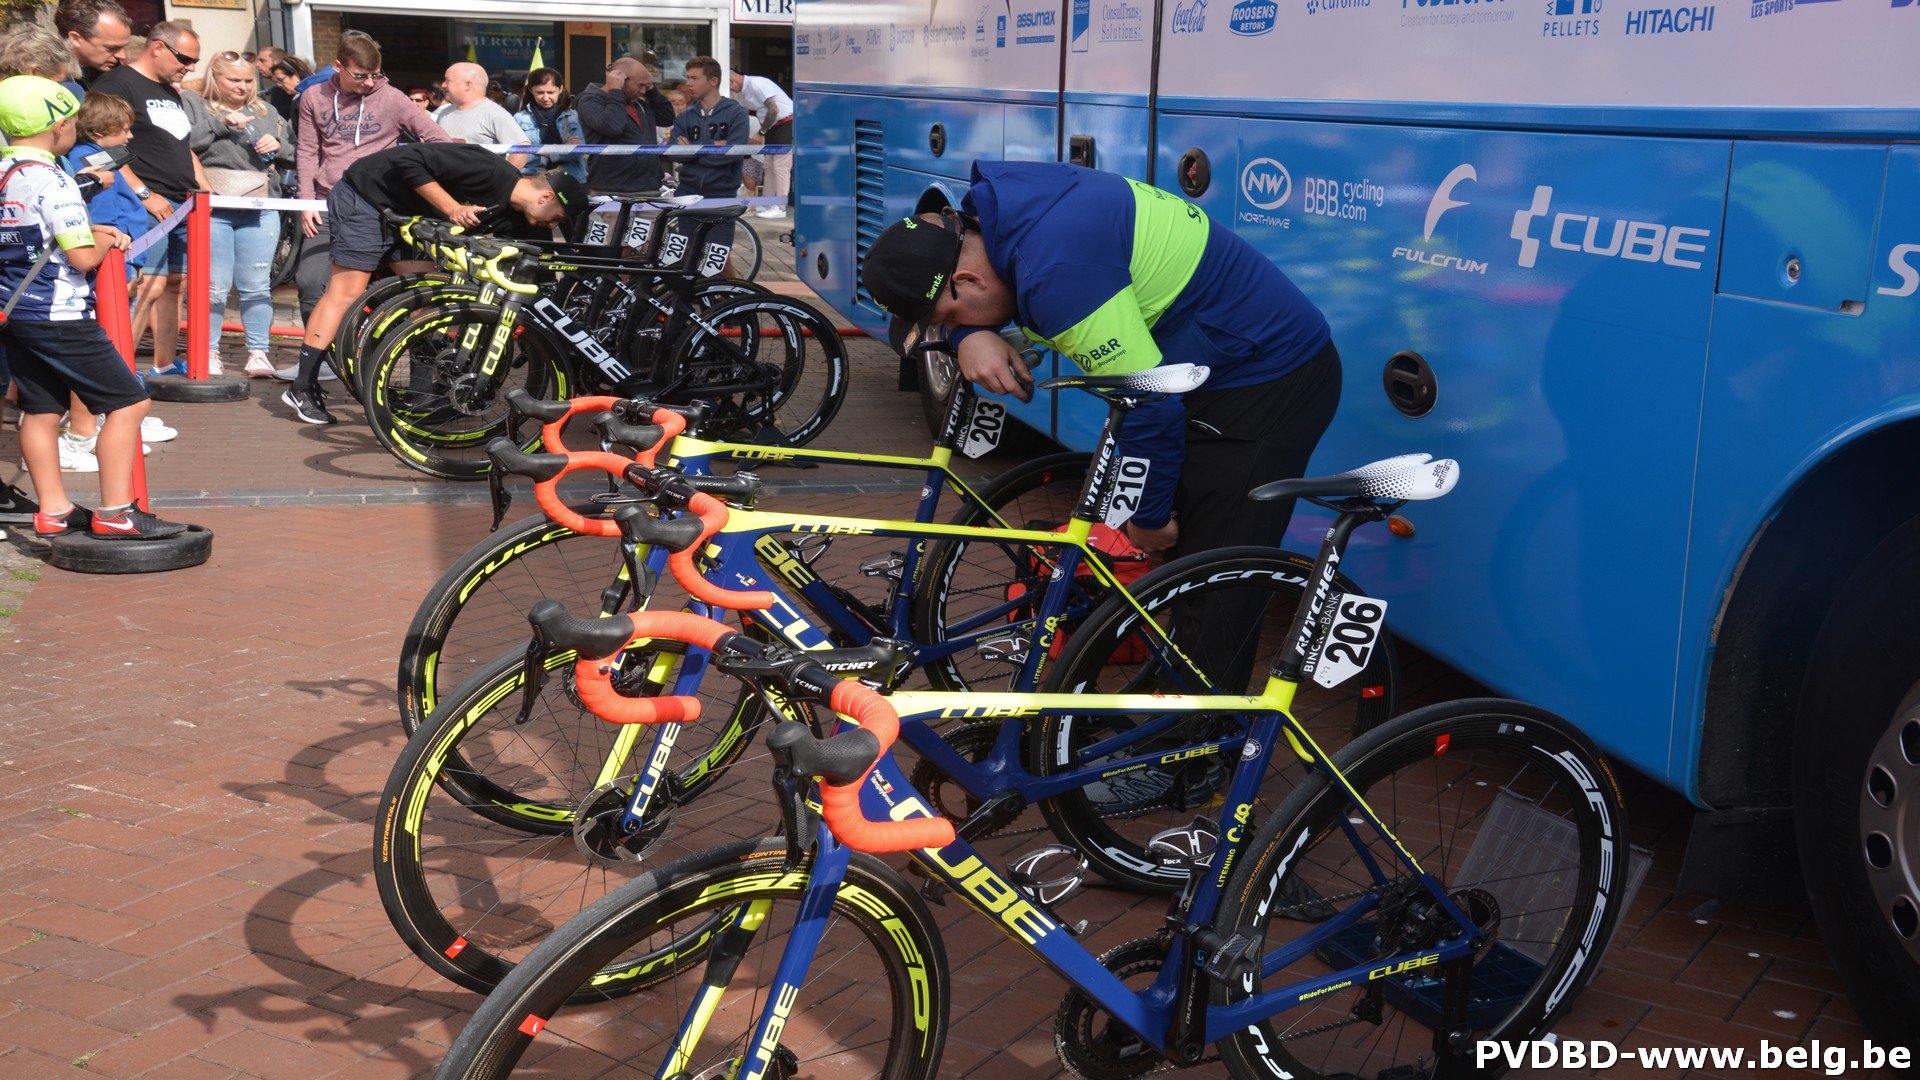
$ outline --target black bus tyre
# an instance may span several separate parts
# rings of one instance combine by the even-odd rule
[[[213,532],[203,526],[189,525],[186,532],[170,538],[147,540],[101,540],[82,534],[59,536],[50,540],[48,562],[55,567],[72,572],[96,574],[124,574],[162,572],[198,566],[208,561],[212,550]]]
[[[1874,548],[1838,593],[1816,639],[1803,689],[1794,746],[1793,802],[1801,867],[1814,915],[1839,977],[1874,1042],[1920,1049],[1920,848],[1914,840],[1920,824],[1920,624],[1912,617],[1912,603],[1920,591],[1920,516],[1906,521]]]
[[[1061,840],[1085,854],[1092,868],[1110,881],[1141,892],[1172,892],[1183,886],[1185,872],[1162,865],[1147,853],[1148,840],[1162,830],[1184,825],[1218,799],[1233,760],[1212,755],[1139,769],[1108,784],[1087,785],[1041,803],[1042,816]],[[1228,686],[1212,674],[1218,693],[1257,693],[1301,603],[1307,600],[1314,559],[1280,549],[1250,546],[1207,551],[1170,562],[1128,586],[1131,596],[1165,628],[1179,603],[1211,602],[1233,590],[1260,597],[1264,615],[1250,624],[1256,636],[1252,669],[1247,684]],[[1149,652],[1138,614],[1123,598],[1114,597],[1076,628],[1044,681],[1048,692],[1084,694],[1204,692],[1197,680],[1177,676]],[[1381,634],[1358,675],[1331,689],[1307,680],[1299,687],[1292,710],[1328,754],[1391,718],[1400,680],[1392,635]],[[1053,713],[1030,725],[1026,753],[1035,776],[1057,775],[1081,766],[1080,749],[1125,734],[1133,718]],[[1277,749],[1253,819],[1261,821],[1305,773],[1285,747]],[[1240,731],[1238,718],[1199,718],[1165,733],[1165,749],[1174,750],[1201,740],[1229,738]],[[1152,752],[1156,744],[1141,744],[1115,752],[1124,758]],[[1342,575],[1335,580],[1342,592],[1365,595]]]
[[[151,399],[158,401],[185,403],[221,403],[247,400],[250,395],[250,382],[247,378],[221,375],[199,380],[177,375],[147,375],[146,382]]]

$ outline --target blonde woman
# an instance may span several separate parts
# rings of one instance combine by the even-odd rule
[[[208,67],[206,95],[182,94],[192,126],[191,147],[201,160],[215,194],[266,198],[277,193],[270,164],[283,149],[285,125],[277,111],[257,97],[257,71],[238,52],[228,51],[213,56]],[[210,373],[221,374],[219,335],[230,288],[238,289],[247,350],[246,374],[251,377],[269,377],[274,369],[268,357],[272,319],[271,265],[279,234],[280,216],[272,210],[216,209],[212,215],[212,240],[210,264],[212,337]]]

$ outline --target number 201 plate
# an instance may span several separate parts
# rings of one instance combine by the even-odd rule
[[[1383,601],[1353,594],[1344,594],[1339,597],[1333,620],[1324,636],[1322,652],[1311,674],[1315,683],[1328,688],[1337,686],[1365,670],[1378,643],[1387,604]]]

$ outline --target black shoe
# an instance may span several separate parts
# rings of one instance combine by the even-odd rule
[[[317,387],[307,389],[296,386],[282,394],[282,401],[293,409],[296,418],[306,423],[318,425],[330,425],[338,422],[328,410],[325,403],[326,393]]]
[[[188,527],[183,524],[163,521],[153,514],[134,508],[129,508],[112,515],[97,512],[92,515],[90,535],[98,540],[153,540],[169,538],[183,534]]]
[[[0,524],[31,524],[34,516],[40,509],[39,504],[30,496],[12,485],[0,481]]]

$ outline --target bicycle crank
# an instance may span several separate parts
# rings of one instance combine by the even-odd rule
[[[1056,1052],[1069,1071],[1081,1080],[1122,1080],[1145,1075],[1170,1064],[1162,1055],[1144,1043],[1130,1030],[1077,988],[1071,989],[1056,1016],[1055,1034]],[[1168,947],[1157,938],[1141,938],[1120,945],[1099,956],[1099,962],[1121,979],[1136,987],[1148,983],[1163,968]]]

